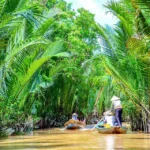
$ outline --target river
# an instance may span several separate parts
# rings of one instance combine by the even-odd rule
[[[31,134],[22,136],[11,136],[7,139],[0,140],[0,150],[123,150],[150,150],[150,134],[136,133],[129,131],[125,134],[101,134],[99,133],[95,130],[91,132],[88,130],[76,130],[72,131],[68,130],[64,130],[60,128],[55,128],[53,129],[39,130],[35,131]]]

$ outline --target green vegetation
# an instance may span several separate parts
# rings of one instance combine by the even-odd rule
[[[111,13],[118,18],[118,22],[113,28],[109,26],[103,27],[94,21],[94,15],[88,11],[81,8],[76,12],[71,9],[71,5],[62,0],[1,0],[0,5],[0,82],[1,86],[0,91],[0,127],[12,127],[24,122],[27,117],[32,115],[35,120],[49,118],[67,120],[64,116],[68,117],[75,111],[87,117],[92,113],[93,109],[97,109],[100,116],[102,112],[110,107],[110,100],[113,95],[117,95],[122,99],[124,107],[124,119],[129,118],[133,129],[135,130],[139,129],[148,132],[148,124],[150,112],[150,86],[149,82],[150,74],[149,64],[150,30],[150,5],[148,1],[144,0],[121,0],[118,2],[113,1],[109,2],[105,6],[110,14]]]

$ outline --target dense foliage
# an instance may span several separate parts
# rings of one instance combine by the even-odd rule
[[[104,27],[95,22],[94,15],[81,7],[77,12],[71,9],[71,4],[68,4],[63,0],[1,0],[0,5],[0,82],[1,86],[0,91],[0,126],[13,126],[19,123],[24,122],[27,117],[31,115],[36,119],[43,119],[51,117],[59,119],[64,116],[70,117],[72,112],[76,112],[81,116],[89,117],[93,110],[97,110],[99,115],[110,107],[110,100],[113,95],[119,96],[123,100],[124,114],[124,119],[129,118],[132,124],[132,129],[137,129],[141,128],[146,131],[149,114],[150,101],[149,88],[150,90],[149,79],[149,35],[150,31],[149,10],[149,1],[135,0],[131,2],[127,0],[117,2],[113,1],[109,1],[105,6],[110,14],[111,12],[119,21],[113,28],[108,26]]]

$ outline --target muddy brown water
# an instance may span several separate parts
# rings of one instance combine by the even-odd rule
[[[127,132],[127,134],[102,134],[98,133],[96,129],[91,132],[88,130],[74,130],[72,131],[68,130],[64,130],[60,128],[53,128],[55,129],[50,129],[34,131],[34,132],[28,135],[20,136],[11,136],[7,139],[0,140],[0,150],[123,150],[150,150],[150,134],[138,133],[134,133],[130,131]]]

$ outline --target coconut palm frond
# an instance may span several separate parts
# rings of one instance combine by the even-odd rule
[[[150,11],[148,8],[150,8],[150,1],[148,0],[135,0],[134,3],[138,4],[140,8],[141,7],[143,9],[147,9],[145,10]]]
[[[16,78],[16,80],[11,80],[11,82],[7,84],[9,84],[9,86],[12,86],[12,90],[9,88],[7,88],[11,90],[9,91],[8,92],[10,96],[10,100],[12,103],[12,100],[15,101],[18,99],[20,99],[20,96],[23,95],[28,94],[28,92],[24,92],[24,90],[27,90],[26,88],[28,87],[28,91],[29,89],[30,91],[29,86],[29,84],[32,83],[33,77],[40,67],[53,56],[57,54],[55,53],[60,53],[57,50],[59,46],[61,47],[63,46],[58,43],[56,47],[51,50],[51,53],[49,53],[49,56],[47,52],[41,56],[42,57],[30,63],[29,64],[28,68],[26,69],[26,73],[22,74],[24,73],[19,72],[19,75],[18,73],[14,74],[14,78]],[[22,63],[20,63],[20,66],[25,69],[23,66],[25,65]],[[61,54],[61,57],[67,56],[62,54]],[[62,50],[61,48],[58,49]],[[23,92],[24,94],[22,94]],[[48,50],[49,52],[49,49]],[[55,52],[52,52],[53,51]],[[48,55],[45,55],[46,54]]]
[[[104,5],[105,9],[106,7],[107,9],[106,13],[110,13],[117,17],[119,20],[121,16],[123,18],[130,23],[132,22],[132,16],[133,18],[132,11],[132,10],[126,8],[125,5],[121,4],[123,3],[116,2],[112,0],[110,1],[109,1]]]
[[[5,13],[12,13],[16,8],[20,1],[21,0],[5,0],[5,2],[3,6],[2,13],[1,11],[2,15]]]
[[[39,44],[41,45],[42,44],[46,45],[44,44],[48,44],[47,41],[39,39],[34,39],[36,40],[31,39],[27,41],[22,43],[23,44],[17,45],[16,45],[13,47],[14,48],[9,50],[9,47],[8,50],[9,54],[7,56],[5,60],[5,63],[9,61],[15,57],[15,55],[19,54],[21,51],[29,47],[30,46],[36,45]]]
[[[19,2],[17,6],[16,7],[15,11],[17,11],[21,9],[25,9],[27,7],[28,1],[29,0],[19,0]]]
[[[127,40],[129,41],[126,42],[126,45],[128,49],[130,54],[135,55],[140,58],[140,57],[144,57],[142,56],[144,55],[148,52],[148,48],[145,42],[139,39],[135,38],[131,38]]]
[[[0,16],[2,12],[4,6],[5,0],[1,0],[0,3]]]
[[[136,23],[139,34],[142,36],[143,39],[143,35],[148,36],[149,36],[150,23],[149,19],[150,15],[150,10],[149,8],[150,2],[146,0],[145,1],[141,0],[136,0],[131,2],[134,9],[135,9],[136,13]]]
[[[150,36],[150,22],[148,22],[148,19],[146,19],[142,12],[140,11],[142,10],[137,10],[137,14],[136,18],[137,24],[137,28],[139,32],[140,35],[144,35],[148,37]]]

